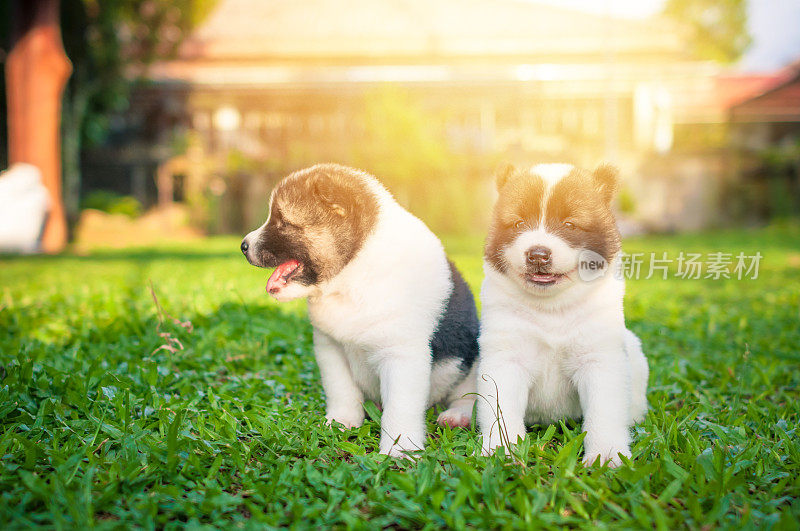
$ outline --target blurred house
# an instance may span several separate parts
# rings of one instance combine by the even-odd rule
[[[216,230],[240,230],[259,222],[267,194],[276,177],[300,166],[327,160],[352,162],[353,145],[364,141],[363,99],[378,86],[395,85],[411,94],[433,121],[441,122],[452,156],[471,161],[468,173],[488,184],[492,166],[501,158],[521,163],[567,161],[591,167],[606,159],[621,165],[626,181],[621,207],[641,225],[657,230],[705,227],[719,215],[718,194],[726,173],[725,150],[718,144],[692,141],[700,134],[710,135],[728,120],[728,110],[720,99],[720,67],[690,59],[683,35],[665,19],[622,20],[516,0],[406,0],[395,2],[364,0],[221,0],[213,13],[182,46],[177,58],[154,65],[149,75],[155,83],[137,92],[125,123],[139,134],[135,149],[127,148],[125,157],[95,154],[89,164],[123,160],[138,167],[127,170],[134,190],[148,202],[203,196],[223,213]],[[476,188],[488,196],[492,186]]]
[[[770,218],[800,215],[800,59],[776,73],[753,91],[730,107],[730,120],[732,131],[732,163],[739,178],[737,183],[741,188],[740,195],[751,199],[740,207],[748,210],[752,218]]]

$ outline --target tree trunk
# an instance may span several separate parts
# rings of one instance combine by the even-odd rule
[[[60,139],[59,130],[62,93],[71,70],[71,65],[63,49],[59,24],[59,0],[13,0],[12,33],[12,46],[6,62],[6,78],[8,115],[9,163],[26,162],[37,166],[41,172],[50,197],[50,209],[42,240],[42,249],[49,253],[60,252],[66,245],[67,231],[61,183]]]
[[[65,209],[69,227],[74,227],[79,215],[79,209],[81,178],[80,156],[82,145],[82,125],[90,97],[90,90],[86,89],[83,82],[76,82],[72,81],[65,92],[62,125],[63,179]],[[78,71],[72,75],[79,75]]]

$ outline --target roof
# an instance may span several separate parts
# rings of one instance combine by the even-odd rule
[[[800,122],[800,59],[778,73],[773,81],[756,92],[731,107],[731,117],[733,121],[740,122]]]
[[[771,86],[781,77],[775,74],[761,74],[755,75],[740,73],[699,72],[695,82],[686,87],[680,87],[674,91],[675,102],[680,111],[680,115],[676,117],[679,123],[720,123],[728,120],[728,114],[731,107],[762,91],[767,87]]]
[[[446,57],[561,55],[616,53],[682,53],[684,45],[675,26],[665,19],[635,20],[611,19],[601,16],[519,0],[222,0],[213,12],[184,43],[179,52],[179,60],[196,60],[335,59],[360,60],[441,56]]]

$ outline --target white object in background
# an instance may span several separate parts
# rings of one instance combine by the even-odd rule
[[[49,199],[47,189],[43,184],[40,170],[31,164],[23,163],[15,163],[7,170],[0,173],[0,252],[34,252],[38,250],[40,237],[49,206]]]
[[[674,120],[672,98],[669,91],[664,87],[656,84],[644,83],[639,83],[636,87],[634,95],[634,137],[638,147],[645,149],[651,149],[661,154],[669,152],[673,144],[673,130]]]

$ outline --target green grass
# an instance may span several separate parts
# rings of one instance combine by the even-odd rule
[[[576,423],[534,427],[520,450],[523,466],[500,457],[480,458],[477,432],[438,428],[430,411],[428,448],[415,464],[383,459],[376,453],[379,432],[374,407],[362,428],[339,433],[323,426],[324,399],[312,354],[310,328],[301,302],[279,307],[264,294],[266,274],[247,265],[238,252],[238,238],[218,238],[191,245],[94,253],[90,256],[0,258],[0,528],[116,526],[169,527],[200,524],[216,527],[452,527],[499,528],[586,526],[682,528],[726,527],[796,529],[800,518],[800,448],[797,431],[800,391],[800,227],[790,225],[760,230],[639,238],[625,242],[628,252],[739,251],[763,253],[759,280],[630,280],[625,307],[630,327],[641,336],[651,365],[649,416],[635,429],[632,461],[616,470],[581,466],[581,431]],[[450,238],[446,245],[474,289],[480,284],[480,238]],[[162,323],[150,292],[150,281],[163,309]]]

